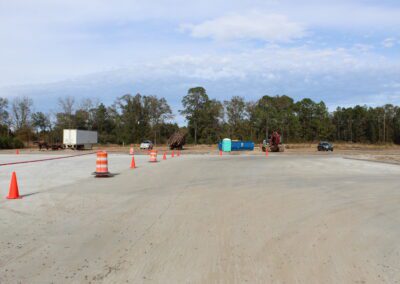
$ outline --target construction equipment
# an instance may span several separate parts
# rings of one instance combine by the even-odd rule
[[[184,145],[185,145],[186,139],[186,135],[180,132],[176,132],[169,138],[168,143],[169,147],[171,150],[175,149],[182,150]]]
[[[284,152],[285,148],[283,144],[281,142],[281,138],[280,134],[276,131],[274,131],[272,135],[270,137],[268,141],[266,140],[263,141],[262,151],[266,153],[267,147],[269,152]]]

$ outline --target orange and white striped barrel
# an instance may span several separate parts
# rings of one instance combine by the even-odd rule
[[[157,162],[157,151],[155,150],[151,150],[150,153],[150,162]]]
[[[98,153],[97,151],[96,169],[95,175],[99,177],[100,176],[107,176],[109,175],[108,166],[108,156],[107,152],[103,151],[99,151]]]

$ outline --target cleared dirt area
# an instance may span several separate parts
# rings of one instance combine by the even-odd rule
[[[147,163],[148,156],[137,156],[138,169],[129,170],[130,156],[121,154],[110,154],[110,170],[118,175],[108,179],[95,179],[90,175],[94,170],[95,156],[91,155],[48,162],[2,167],[0,173],[1,200],[0,205],[0,283],[267,283],[400,283],[400,277],[400,190],[400,166],[345,159],[340,154],[328,155],[272,154],[267,158],[261,155],[187,155],[154,164]],[[21,194],[30,194],[19,200],[5,200],[11,170],[17,170]],[[1,160],[13,160],[16,155],[0,155]],[[42,156],[22,154],[18,159]]]

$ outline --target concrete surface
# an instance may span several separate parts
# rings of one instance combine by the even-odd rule
[[[0,166],[0,190],[5,195],[8,191],[12,171],[16,172],[20,189],[22,194],[30,194],[48,190],[60,186],[78,184],[82,180],[92,177],[92,173],[96,171],[96,154],[85,154],[84,156],[68,157],[75,153],[68,153],[63,155],[45,154],[40,154],[0,155],[0,164],[47,159],[66,157],[65,159],[53,160],[6,166]],[[108,154],[109,171],[115,175],[129,168],[132,157],[126,154]],[[149,166],[148,159],[150,158],[146,155],[135,155],[135,161],[138,167],[145,167]]]
[[[262,156],[184,156],[153,164],[148,164],[145,157],[138,157],[138,170],[128,170],[130,157],[126,155],[110,155],[110,168],[120,175],[107,179],[95,179],[89,175],[94,169],[94,155],[55,161],[0,168],[1,199],[0,208],[0,283],[262,283],[400,283],[400,166],[342,159],[336,156],[291,156],[272,154],[268,159]],[[10,171],[17,170],[22,193],[35,193],[20,200],[6,200]]]

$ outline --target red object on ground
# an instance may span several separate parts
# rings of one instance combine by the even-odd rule
[[[59,157],[42,159],[32,160],[23,161],[6,163],[1,163],[0,166],[8,166],[13,165],[30,163],[41,162],[56,160],[70,158],[83,156],[87,155],[91,155],[95,153],[92,152],[91,153],[87,153],[75,155],[71,155]]]
[[[275,133],[274,131],[270,140],[270,144],[274,146],[277,145],[281,144],[280,143],[281,138],[278,132],[275,131]]]
[[[18,186],[16,174],[14,171],[12,174],[10,185],[9,194],[7,197],[7,199],[17,199],[22,198],[19,195],[19,191]]]
[[[165,151],[163,155],[163,160],[167,160],[166,153]]]
[[[136,168],[135,159],[134,160],[134,155],[132,155],[132,159],[130,167],[132,169]]]
[[[18,156],[19,152],[19,149],[16,149],[16,153]]]
[[[171,155],[172,159],[174,156],[174,150],[172,150]]]
[[[222,156],[222,150],[219,151],[219,156]]]

